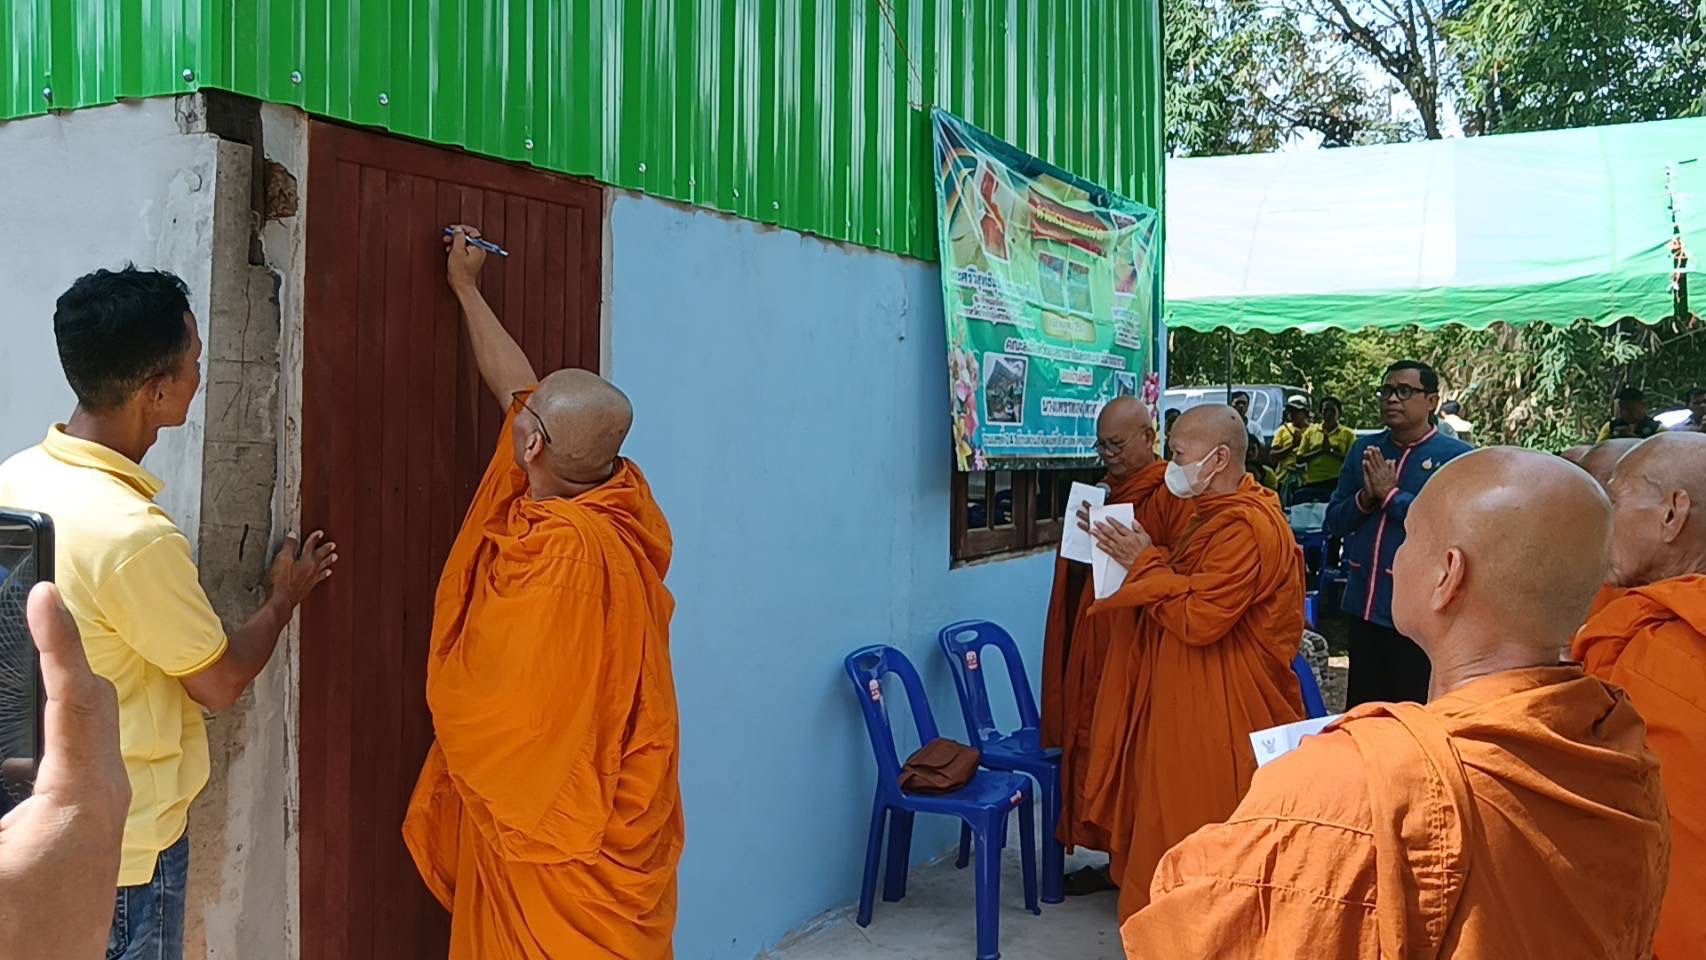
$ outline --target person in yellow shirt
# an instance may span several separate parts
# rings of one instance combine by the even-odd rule
[[[317,532],[300,545],[288,538],[270,570],[265,603],[228,637],[200,585],[188,540],[155,501],[163,482],[139,464],[162,429],[182,425],[200,382],[201,342],[183,282],[169,273],[130,268],[97,271],[76,281],[57,303],[53,323],[62,368],[78,403],[68,423],[52,427],[43,442],[0,464],[0,505],[48,514],[55,527],[57,585],[77,625],[92,671],[111,682],[117,693],[120,749],[132,794],[124,829],[115,911],[106,953],[109,960],[179,960],[181,953],[188,864],[187,810],[209,776],[209,752],[201,711],[228,708],[265,667],[297,605],[332,572],[336,549]]]
[[[1603,425],[1596,435],[1595,442],[1604,442],[1611,439],[1645,439],[1665,431],[1664,426],[1649,414],[1644,391],[1632,385],[1626,385],[1616,395],[1614,408],[1615,416]]]
[[[1282,479],[1287,477],[1297,465],[1301,439],[1311,422],[1311,415],[1308,400],[1301,396],[1293,396],[1286,403],[1285,420],[1276,431],[1270,449],[1273,466]]]
[[[1302,433],[1297,458],[1302,468],[1301,485],[1294,496],[1294,502],[1326,502],[1330,500],[1348,454],[1356,439],[1356,433],[1340,421],[1342,407],[1338,398],[1328,397],[1321,402],[1321,422],[1309,425]]]

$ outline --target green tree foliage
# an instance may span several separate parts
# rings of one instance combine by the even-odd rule
[[[1232,371],[1237,382],[1290,384],[1306,388],[1316,397],[1332,394],[1344,400],[1346,421],[1356,427],[1378,427],[1378,413],[1373,391],[1388,363],[1403,358],[1423,359],[1440,373],[1444,396],[1461,400],[1481,442],[1516,444],[1556,450],[1589,440],[1610,414],[1611,395],[1624,383],[1643,386],[1655,414],[1684,405],[1688,390],[1706,381],[1706,323],[1697,318],[1690,322],[1665,321],[1651,326],[1628,320],[1604,329],[1585,324],[1515,328],[1499,325],[1480,332],[1457,326],[1428,332],[1413,327],[1393,331],[1251,334],[1235,338]],[[1168,377],[1176,385],[1224,384],[1227,374],[1225,331],[1205,334],[1180,330],[1172,333]]]
[[[1322,30],[1344,47],[1359,52],[1366,61],[1386,74],[1410,98],[1418,115],[1421,135],[1431,140],[1443,137],[1444,93],[1455,85],[1456,73],[1445,25],[1472,0],[1286,0],[1291,16],[1322,25]]]
[[[1444,24],[1443,31],[1458,61],[1462,91],[1460,106],[1467,130],[1474,133],[1528,131],[1663,119],[1706,112],[1706,5],[1696,0],[1474,0],[1459,17]]]
[[[1262,0],[1165,0],[1164,21],[1168,72],[1167,117],[1169,148],[1174,155],[1217,155],[1274,151],[1299,134],[1316,134],[1327,147],[1403,139],[1408,130],[1391,118],[1384,91],[1371,87],[1359,71],[1352,51],[1321,42],[1326,38],[1307,29],[1304,20]]]
[[[1454,98],[1469,134],[1655,120],[1706,111],[1706,4],[1698,0],[1280,0],[1278,6],[1235,0],[1166,0],[1170,146],[1176,154],[1244,153],[1276,149],[1300,133],[1317,132],[1330,145],[1438,135],[1447,98]],[[1706,380],[1706,326],[1696,317],[1648,326],[1630,320],[1605,328],[1588,326],[1393,331],[1251,334],[1236,339],[1231,375],[1238,381],[1286,383],[1341,397],[1352,425],[1377,426],[1374,390],[1387,363],[1409,356],[1438,368],[1448,397],[1462,401],[1482,440],[1558,449],[1588,440],[1609,415],[1611,394],[1624,383],[1644,386],[1655,413],[1681,406],[1689,388]],[[1227,376],[1226,334],[1177,331],[1170,337],[1169,380],[1182,386],[1224,383]],[[1418,104],[1419,127],[1406,130],[1382,105],[1392,92],[1366,79],[1370,72],[1384,74]],[[1351,118],[1339,129],[1322,118]]]

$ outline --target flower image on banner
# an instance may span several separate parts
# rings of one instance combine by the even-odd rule
[[[933,114],[941,259],[954,448],[958,470],[1077,466],[1095,461],[1096,417],[1107,402],[1120,394],[1139,396],[1155,416],[1161,390],[1155,354],[1160,302],[1160,219],[1157,210],[1110,192],[1025,153],[943,110]]]

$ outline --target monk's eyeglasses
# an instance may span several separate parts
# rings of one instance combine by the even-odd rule
[[[1094,445],[1094,449],[1100,454],[1118,456],[1136,437],[1136,433],[1123,439],[1110,439],[1099,438]]]
[[[527,391],[518,391],[512,395],[512,401],[520,403],[523,409],[535,416],[541,434],[547,446],[552,445],[552,439],[541,417],[535,409],[530,406],[526,399]]]

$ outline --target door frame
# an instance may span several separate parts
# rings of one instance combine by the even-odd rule
[[[296,438],[302,458],[297,503],[306,530],[334,519],[309,513],[328,497],[333,455],[316,446],[315,432],[328,416],[310,393],[334,385],[354,404],[357,384],[338,381],[329,371],[359,368],[347,355],[355,351],[362,318],[355,313],[357,271],[331,267],[351,241],[340,232],[339,183],[340,163],[414,176],[494,194],[573,207],[597,222],[583,223],[565,254],[565,266],[579,271],[575,287],[582,301],[564,329],[564,364],[602,370],[606,364],[608,196],[603,186],[542,170],[400,138],[387,133],[308,120],[300,356],[302,381]],[[356,836],[349,822],[339,823],[328,797],[356,795],[349,742],[339,753],[329,740],[352,719],[318,711],[360,699],[360,660],[352,656],[348,672],[329,667],[321,647],[359,643],[359,638],[315,635],[323,617],[337,629],[338,614],[313,608],[328,601],[320,590],[305,609],[298,640],[297,684],[322,684],[322,690],[297,689],[291,749],[295,752],[296,935],[295,954],[319,960],[369,960],[349,953],[349,930],[374,918],[353,916],[347,889]],[[451,384],[432,383],[433,389],[461,393],[469,376],[484,407],[477,416],[483,432],[500,415],[468,363]],[[471,491],[453,476],[450,496],[459,498],[458,518]],[[401,822],[370,824],[371,828],[401,839]],[[484,466],[492,452],[481,448],[471,455]],[[596,304],[596,316],[586,316],[588,290]],[[345,563],[384,562],[350,556]],[[505,241],[520,256],[518,237]],[[329,747],[330,752],[311,758],[308,752]],[[406,756],[401,762],[405,768],[420,758]],[[424,618],[431,619],[430,588]],[[376,896],[374,915],[384,915]]]

